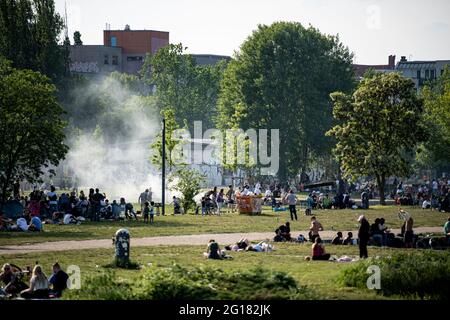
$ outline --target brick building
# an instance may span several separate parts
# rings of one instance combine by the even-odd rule
[[[147,54],[154,54],[159,49],[169,44],[169,32],[146,30],[131,30],[128,25],[124,30],[104,30],[104,47],[118,47],[122,49],[122,72],[132,74],[138,73],[142,66]]]

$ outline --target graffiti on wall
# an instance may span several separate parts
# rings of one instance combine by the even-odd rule
[[[99,67],[97,62],[72,62],[70,66],[70,72],[87,73],[99,73],[100,71]]]

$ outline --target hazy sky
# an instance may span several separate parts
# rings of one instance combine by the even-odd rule
[[[170,31],[170,43],[184,43],[190,53],[205,53],[227,55],[232,55],[259,24],[269,24],[276,21],[297,21],[306,26],[310,24],[327,34],[339,34],[341,41],[355,53],[355,62],[363,64],[387,64],[388,55],[393,54],[397,55],[397,60],[403,55],[414,60],[435,60],[450,59],[450,0],[184,0],[55,0],[58,11],[63,15],[65,1],[67,5],[70,37],[76,29],[81,32],[84,44],[103,44],[103,31],[108,22],[112,29],[123,29],[127,23],[134,29]]]

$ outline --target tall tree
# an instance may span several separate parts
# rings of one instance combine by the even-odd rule
[[[363,80],[353,95],[349,96],[339,92],[331,95],[334,105],[334,118],[340,122],[327,133],[336,137],[337,143],[334,151],[340,162],[345,178],[356,178],[362,176],[375,176],[378,184],[381,204],[385,204],[384,189],[386,178],[392,175],[401,176],[406,176],[410,173],[413,154],[418,143],[426,140],[426,133],[421,122],[423,114],[423,101],[417,96],[413,82],[396,73],[378,74]]]
[[[28,70],[18,70],[10,67],[4,62],[0,62],[0,137],[0,195],[0,202],[4,202],[7,198],[11,189],[12,182],[17,179],[27,181],[31,183],[38,181],[40,176],[51,166],[57,166],[64,157],[68,149],[64,142],[64,131],[65,123],[61,119],[63,111],[55,96],[56,88],[52,85],[47,77],[39,73]]]
[[[353,88],[354,80],[352,65],[352,55],[339,41],[338,37],[324,35],[312,27],[304,28],[300,23],[288,22],[278,22],[269,26],[261,24],[242,45],[234,60],[230,62],[224,74],[219,99],[219,115],[216,120],[217,126],[221,128],[239,127],[245,130],[249,128],[260,129],[280,129],[280,140],[284,143],[280,144],[280,169],[277,176],[282,180],[295,176],[301,171],[305,171],[310,154],[320,155],[329,153],[331,146],[330,140],[323,135],[332,125],[330,93],[337,90],[348,92]]]
[[[53,80],[60,80],[66,74],[66,55],[64,51],[60,46],[60,35],[64,25],[62,18],[55,10],[54,0],[2,0],[0,3],[0,54],[12,62],[13,67],[29,69],[43,73]]]
[[[446,171],[450,170],[450,68],[446,67],[443,74],[435,81],[424,87],[420,94],[424,98],[425,111],[424,122],[430,136],[427,142],[422,145],[418,152],[418,162],[420,167],[428,169],[432,168],[441,171]]]
[[[83,45],[83,43],[81,39],[81,33],[79,31],[75,31],[74,34],[73,39],[74,37],[74,45]]]
[[[174,110],[177,123],[181,126],[187,121],[189,129],[193,129],[193,121],[203,121],[203,128],[212,128],[213,124],[213,118],[216,114],[216,103],[218,95],[221,76],[225,64],[221,63],[215,66],[198,66],[192,55],[185,54],[185,49],[182,44],[171,44],[160,49],[155,55],[147,57],[142,70],[142,74],[149,85],[156,85],[156,94],[159,106],[161,110],[171,109]]]

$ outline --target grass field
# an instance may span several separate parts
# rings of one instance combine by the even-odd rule
[[[275,251],[270,253],[236,252],[231,252],[232,260],[205,260],[202,256],[205,246],[186,246],[170,247],[166,246],[131,249],[131,259],[141,265],[145,269],[150,263],[159,267],[168,267],[175,263],[190,268],[202,265],[216,267],[226,270],[240,271],[257,266],[261,266],[271,270],[283,271],[294,277],[300,285],[306,285],[324,299],[387,299],[372,290],[344,287],[336,282],[339,272],[352,263],[323,262],[319,261],[309,262],[304,260],[305,255],[310,255],[311,248],[310,244],[275,244]],[[93,250],[37,254],[22,254],[14,256],[0,256],[0,261],[13,263],[20,266],[33,265],[37,261],[43,266],[46,274],[50,274],[52,262],[59,261],[65,269],[69,265],[76,265],[80,266],[82,283],[88,277],[98,275],[108,270],[104,266],[112,262],[114,250],[99,249]],[[346,255],[358,255],[358,246],[330,246],[325,247],[328,252],[339,256]],[[137,280],[144,270],[131,270],[115,269],[116,274],[121,280],[131,282]],[[380,256],[389,255],[399,249],[383,249],[369,247],[369,256]],[[397,297],[389,297],[394,300]]]
[[[110,239],[119,228],[125,227],[129,229],[133,238],[158,236],[218,233],[261,232],[273,232],[277,226],[291,219],[288,212],[272,212],[270,208],[265,208],[261,216],[251,216],[235,214],[224,214],[220,216],[201,216],[191,215],[175,216],[171,215],[161,216],[155,216],[155,225],[147,225],[140,221],[105,222],[95,223],[87,222],[81,225],[45,225],[43,233],[0,232],[0,245],[18,245],[50,241],[100,239]],[[358,216],[364,213],[371,223],[378,217],[385,217],[388,228],[400,228],[402,223],[397,216],[398,207],[392,206],[374,206],[367,210],[318,210],[312,212],[323,225],[326,230],[356,230],[358,226],[357,221]],[[424,227],[443,226],[449,214],[415,208],[407,208],[415,220],[415,227]],[[291,230],[305,230],[309,228],[310,218],[298,212],[299,220],[291,223]],[[172,212],[170,207],[167,212]]]

